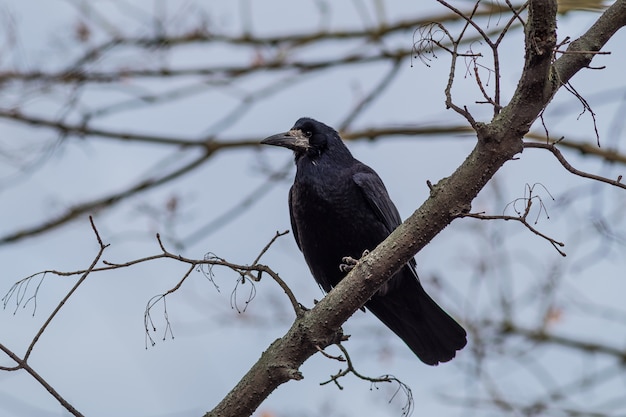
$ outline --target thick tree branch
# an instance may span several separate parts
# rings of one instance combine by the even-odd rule
[[[285,336],[275,341],[237,385],[206,417],[227,416],[248,416],[259,406],[262,400],[281,384],[290,379],[302,379],[298,367],[309,357],[318,351],[316,346],[325,346],[337,337],[341,325],[360,307],[398,270],[454,219],[469,210],[472,200],[504,163],[522,151],[522,139],[561,84],[555,82],[551,75],[553,51],[556,45],[556,1],[537,1],[529,2],[529,15],[526,30],[526,49],[524,70],[513,99],[490,124],[477,124],[478,143],[470,155],[451,176],[442,180],[432,188],[430,198],[383,242],[359,263],[331,292],[294,324]],[[593,34],[585,34],[581,39]],[[598,49],[604,44],[597,44]]]
[[[383,242],[367,256],[325,297],[301,318],[297,320],[285,336],[275,341],[237,385],[206,417],[250,415],[275,388],[290,379],[302,379],[298,369],[303,362],[317,352],[316,346],[325,346],[335,340],[342,324],[358,309],[366,303],[385,282],[455,218],[462,213],[469,211],[472,200],[503,164],[521,150],[522,137],[542,109],[542,105],[535,105],[536,111],[533,118],[529,112],[526,118],[517,119],[505,108],[501,114],[509,114],[509,118],[504,119],[517,135],[504,134],[504,126],[485,126],[484,132],[479,132],[479,142],[471,154],[452,176],[442,180],[432,189],[430,198]],[[556,39],[554,35],[556,8],[556,1],[538,4],[530,3],[531,14],[542,18],[528,19],[533,33],[541,31],[551,33],[552,44],[544,43],[537,49],[531,47],[535,41],[535,36],[527,36],[527,64],[523,75],[531,79],[521,79],[520,86],[528,84],[542,88],[541,81],[546,79],[550,67],[551,51]],[[536,99],[535,95],[524,92],[521,98]]]
[[[563,84],[567,82],[581,69],[588,67],[595,55],[594,53],[599,51],[618,30],[626,25],[626,0],[617,0],[602,14],[586,33],[571,43],[564,54],[554,62],[554,68],[556,77],[559,83]]]

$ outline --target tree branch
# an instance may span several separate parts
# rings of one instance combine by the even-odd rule
[[[17,366],[25,371],[29,374],[53,396],[69,413],[76,417],[85,417],[77,409],[60,395],[47,381],[28,364],[26,360],[20,358],[13,352],[4,345],[0,343],[0,349],[19,365]]]
[[[545,149],[551,152],[557,159],[565,169],[574,174],[582,177],[591,179],[602,182],[624,189],[626,189],[626,184],[621,182],[621,175],[615,180],[582,171],[575,168],[568,162],[559,150],[554,144],[543,143],[525,142],[524,144],[524,148],[534,148]]]
[[[333,290],[301,318],[297,319],[285,336],[275,341],[228,395],[205,417],[250,415],[275,388],[290,379],[302,379],[298,367],[309,357],[318,351],[316,346],[324,346],[337,337],[341,325],[359,308],[396,272],[453,220],[469,210],[472,200],[502,165],[522,150],[522,138],[561,84],[555,84],[550,76],[553,53],[556,43],[556,1],[536,1],[529,2],[529,15],[526,30],[526,49],[524,70],[513,99],[490,124],[477,123],[478,143],[470,155],[453,174],[432,187],[430,196],[424,204],[354,268]]]

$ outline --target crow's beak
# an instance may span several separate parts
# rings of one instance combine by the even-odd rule
[[[262,140],[260,143],[269,145],[278,146],[284,147],[292,150],[296,152],[300,152],[308,150],[310,147],[309,139],[303,134],[301,130],[290,130],[290,131],[273,135]]]

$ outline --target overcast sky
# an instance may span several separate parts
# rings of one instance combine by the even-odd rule
[[[85,416],[192,416],[207,412],[228,392],[271,342],[282,335],[294,319],[282,291],[268,277],[256,285],[256,297],[242,314],[231,308],[236,273],[215,268],[215,286],[197,271],[167,303],[174,339],[167,335],[161,306],[154,311],[156,345],[146,347],[142,316],[148,299],[174,286],[188,268],[173,261],[158,262],[90,276],[62,310],[35,348],[29,363]],[[558,206],[571,190],[590,191],[589,181],[569,175],[549,154],[531,149],[505,166],[474,204],[474,211],[487,210],[500,214],[508,202],[524,195],[526,184],[542,183],[557,200],[543,194],[551,219],[541,216],[541,229],[567,244],[565,260],[545,241],[515,224],[499,224],[501,241],[490,248],[472,220],[457,220],[416,257],[421,277],[439,276],[456,288],[454,295],[426,288],[445,308],[461,317],[472,311],[491,308],[487,295],[473,302],[465,297],[475,280],[473,262],[489,251],[527,254],[530,266],[513,263],[514,291],[521,291],[539,268],[554,265],[567,270],[576,291],[615,308],[622,306],[624,260],[612,246],[606,260],[587,267],[584,256],[598,248],[570,230],[601,208],[598,199],[584,199],[561,217]],[[0,147],[34,149],[24,160],[35,165],[24,174],[8,159],[0,169],[0,231],[2,235],[37,223],[71,205],[121,189],[128,184],[195,157],[195,150],[181,150],[172,157],[170,149],[91,138],[87,140],[72,138],[42,155],[41,143],[54,143],[54,133],[1,121]],[[173,234],[182,239],[237,206],[254,189],[265,182],[264,167],[282,168],[293,158],[286,150],[272,149],[225,151],[182,180],[140,195],[121,207],[96,214],[95,221],[105,243],[112,243],[103,258],[116,263],[160,252],[153,233],[171,233],[146,214],[146,207],[160,207],[173,196],[179,199],[184,210]],[[479,391],[463,370],[474,366],[465,350],[453,362],[432,368],[420,363],[407,348],[370,315],[359,312],[344,326],[359,371],[370,376],[393,374],[411,386],[418,415],[458,416],[462,408],[440,401],[442,391],[456,398]],[[231,126],[219,131],[220,138],[263,137],[286,130],[301,116],[311,116],[333,126],[342,121],[355,101],[377,84],[387,69],[374,64],[362,67],[325,71],[268,98]],[[427,179],[435,182],[453,172],[475,144],[471,136],[400,138],[348,144],[355,156],[377,170],[405,219],[428,197]],[[301,368],[305,380],[283,384],[261,407],[256,415],[338,415],[399,416],[405,398],[400,392],[389,405],[396,386],[370,387],[369,383],[350,377],[343,379],[344,391],[332,384],[318,385],[343,366],[316,354]],[[79,1],[0,1],[1,27],[15,27],[16,46],[0,49],[1,69],[60,68],[78,52],[68,45],[80,16]],[[234,35],[242,30],[242,19],[255,35],[301,32],[318,28],[359,28],[376,21],[374,2],[294,2],[274,0],[252,5],[250,14],[238,11],[250,2],[204,2],[203,9],[217,29]],[[405,63],[386,94],[353,123],[355,127],[412,123],[425,125],[464,124],[463,119],[443,106],[449,59],[442,53],[427,66],[417,60]],[[201,259],[209,251],[234,263],[250,263],[276,232],[290,229],[286,198],[293,175],[269,188],[240,217],[179,250],[186,256]],[[219,120],[238,104],[238,90],[210,90],[153,108],[112,114],[97,121],[99,127],[195,139],[212,132]],[[42,237],[0,247],[0,295],[19,279],[46,269],[70,271],[88,267],[99,249],[86,217]],[[606,47],[613,55],[597,57],[594,66],[607,65],[602,71],[587,70],[576,76],[572,83],[596,111],[603,145],[618,146],[622,131],[626,34],[622,30]],[[46,276],[35,303],[16,309],[13,299],[0,314],[0,341],[20,354],[75,279]],[[26,417],[67,415],[64,409],[31,377],[22,372],[0,372],[0,415]],[[95,2],[101,14],[129,35],[149,35],[154,23],[144,17],[160,8],[182,27],[199,16],[200,7],[189,2],[137,1],[131,7],[112,1]],[[324,296],[315,284],[291,235],[280,238],[262,260],[283,276],[305,306]],[[595,142],[592,120],[573,96],[561,90],[544,118],[553,135]],[[205,49],[190,47],[164,59],[174,67],[197,67],[207,62],[249,62],[252,57],[232,48]],[[518,29],[501,49],[503,95],[509,98],[515,87],[523,57],[522,35]],[[13,91],[4,95],[3,109],[20,102],[34,114],[59,115],[62,92],[42,98],[31,94],[26,99]],[[623,346],[623,326],[610,333],[597,328],[595,322],[578,316],[559,324],[563,333],[583,330],[588,337]],[[384,18],[391,22],[442,11],[436,5],[396,0],[384,2]],[[558,19],[559,38],[580,36],[598,16],[595,12],[572,12]],[[489,121],[490,110],[473,103],[479,96],[472,77],[458,76],[455,93],[458,103],[468,104],[478,119]],[[126,92],[92,89],[80,100],[92,109],[121,101]],[[504,365],[500,372],[504,386],[532,390],[530,377]],[[567,154],[577,167],[615,177],[620,170]],[[550,371],[557,374],[581,369],[564,355]],[[619,207],[620,190],[609,190],[600,194],[607,207]],[[342,53],[331,43],[310,51],[307,58]],[[272,81],[267,77],[253,77],[240,87],[251,92]],[[160,92],[176,85],[150,81],[136,88]],[[410,48],[414,41],[412,30],[394,37],[392,41]],[[236,305],[242,309],[249,285],[238,288]],[[115,59],[134,63],[140,58],[120,52]],[[538,313],[529,310],[520,320],[532,322]],[[14,365],[8,358],[0,356],[0,365]]]

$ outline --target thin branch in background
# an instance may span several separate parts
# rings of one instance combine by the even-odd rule
[[[149,106],[153,106],[165,103],[171,104],[179,100],[189,98],[204,93],[211,88],[222,87],[230,83],[228,80],[204,80],[200,81],[195,80],[185,86],[177,86],[169,90],[163,92],[155,93],[148,91],[139,92],[131,97],[111,104],[107,104],[103,106],[90,110],[83,115],[83,124],[85,125],[90,121],[99,118],[113,115],[127,111],[140,109]]]
[[[278,170],[269,174],[268,178],[256,188],[230,208],[224,211],[223,213],[212,219],[208,223],[199,226],[190,234],[180,239],[176,242],[177,246],[182,247],[194,244],[213,233],[231,223],[253,206],[275,186],[291,172],[293,164],[291,159]]]
[[[110,206],[119,202],[119,201],[157,187],[162,184],[168,182],[193,170],[200,166],[211,156],[212,152],[210,151],[201,154],[195,159],[181,167],[156,178],[141,181],[131,186],[120,192],[113,193],[109,195],[71,207],[63,213],[55,217],[45,220],[43,223],[20,230],[0,237],[0,246],[6,244],[18,241],[28,237],[32,237],[53,229],[59,226],[79,218],[88,213],[91,213]]]
[[[50,118],[44,118],[39,116],[29,115],[21,111],[0,109],[0,118],[3,119],[32,126],[52,129],[63,135],[73,135],[77,137],[82,138],[90,136],[128,141],[143,142],[152,144],[169,145],[185,148],[194,147],[202,147],[206,146],[204,141],[196,139],[184,139],[180,137],[170,136],[163,136],[135,133],[125,131],[123,132],[97,128],[93,128],[83,123],[72,123]]]
[[[195,77],[217,81],[225,79],[237,80],[263,72],[277,73],[322,71],[342,67],[348,67],[363,64],[375,63],[405,58],[411,55],[412,49],[398,48],[394,50],[379,51],[375,54],[359,53],[348,54],[338,59],[336,57],[320,59],[315,61],[307,60],[301,60],[285,61],[281,59],[261,62],[256,65],[243,64],[239,65],[228,65],[209,67],[167,68],[145,68],[119,69],[115,71],[67,72],[45,72],[41,71],[25,72],[0,72],[0,82],[16,81],[32,83],[37,81],[47,84],[65,84],[69,85],[90,83],[95,84],[118,84],[131,79],[137,81],[146,81],[158,79],[181,79]]]
[[[530,340],[537,342],[542,342],[556,345],[590,353],[599,353],[614,357],[622,362],[626,362],[626,350],[622,347],[613,347],[603,343],[599,343],[576,339],[571,337],[558,335],[541,330],[530,329],[519,326],[512,323],[507,323],[502,329],[503,334],[512,334],[522,336]]]
[[[393,62],[389,70],[381,79],[370,91],[350,112],[338,126],[337,130],[340,132],[348,128],[351,123],[368,107],[377,99],[381,96],[384,91],[389,87],[396,77],[401,67],[401,65],[404,61],[399,59]]]
[[[445,12],[438,15],[410,18],[393,22],[387,22],[383,25],[377,23],[375,27],[365,27],[353,30],[329,30],[325,26],[314,32],[292,33],[284,35],[268,36],[259,35],[249,36],[244,33],[237,35],[220,33],[213,30],[209,31],[206,27],[195,27],[177,34],[170,34],[165,38],[162,33],[155,33],[137,37],[131,35],[125,36],[112,36],[107,40],[86,50],[79,58],[68,65],[68,72],[72,70],[76,71],[88,64],[96,61],[117,48],[126,48],[130,47],[152,51],[161,48],[173,48],[187,45],[210,44],[224,44],[241,47],[265,47],[270,46],[280,51],[302,48],[330,40],[344,41],[380,39],[422,26],[434,21],[443,23],[456,21],[458,17],[453,13]],[[476,16],[487,16],[493,13],[494,9],[507,10],[494,4],[489,8],[477,12]]]
[[[202,133],[201,137],[212,137],[233,126],[238,121],[261,100],[266,100],[277,94],[282,92],[289,87],[293,87],[296,84],[305,82],[313,73],[296,73],[284,76],[272,83],[250,93],[245,94],[240,100],[240,103],[228,113],[214,122]]]

